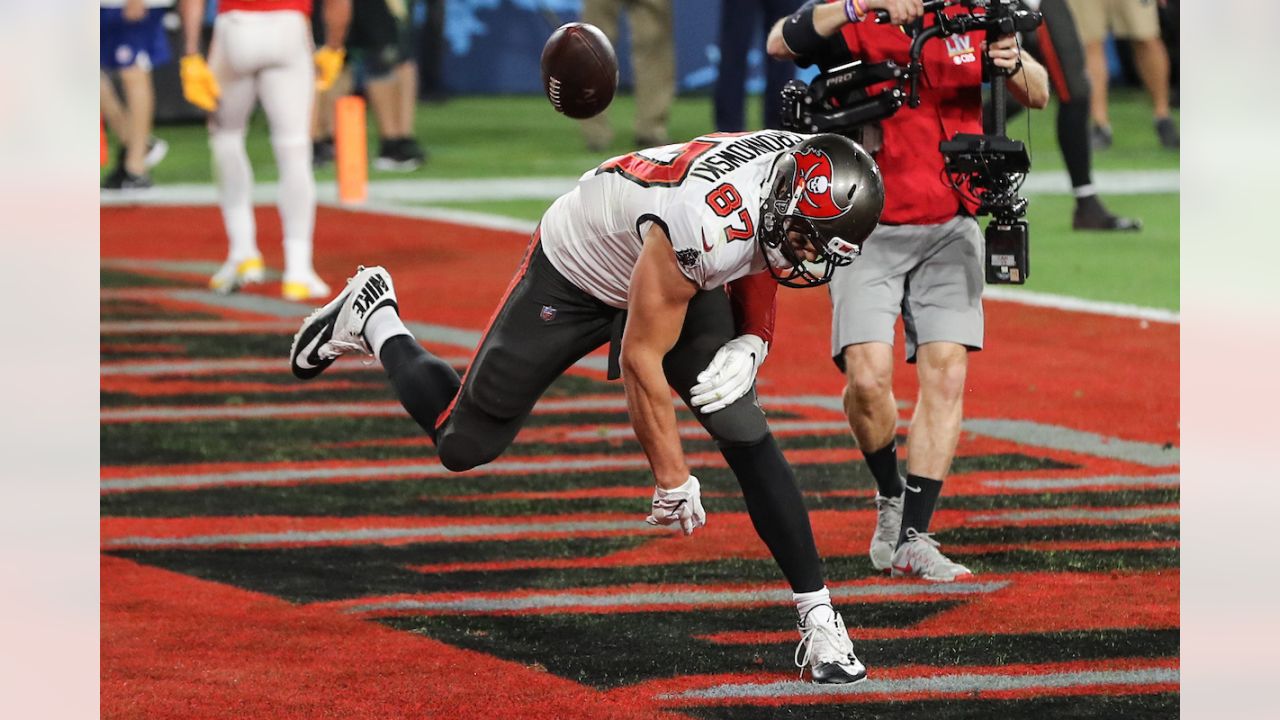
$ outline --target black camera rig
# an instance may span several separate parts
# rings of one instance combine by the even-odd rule
[[[1034,31],[1041,21],[1041,14],[1022,8],[1016,0],[929,0],[923,4],[926,14],[933,14],[934,23],[921,29],[913,36],[906,68],[892,61],[876,63],[856,62],[825,70],[809,84],[793,79],[782,89],[783,128],[799,132],[844,134],[865,145],[864,129],[896,113],[904,104],[913,109],[920,104],[918,83],[923,72],[922,55],[925,43],[932,39],[981,30],[991,37]],[[1025,218],[1027,200],[1018,194],[1031,161],[1023,142],[1006,137],[1007,73],[985,56],[981,59],[991,84],[993,115],[990,134],[959,134],[939,145],[952,186],[977,201],[977,214],[993,217],[986,231],[988,259],[986,273],[988,282],[1023,284],[1029,274],[1028,233]],[[947,14],[947,7],[962,6],[968,12]],[[888,13],[876,10],[877,22],[888,22]]]

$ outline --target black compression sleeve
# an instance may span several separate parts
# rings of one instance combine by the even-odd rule
[[[813,19],[813,14],[819,0],[811,0],[803,5],[800,9],[785,20],[782,27],[783,39],[787,46],[797,57],[797,62],[802,58],[809,58],[822,52],[828,41],[815,30]]]

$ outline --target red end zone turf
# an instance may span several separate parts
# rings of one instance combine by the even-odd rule
[[[711,446],[687,441],[691,456],[705,463],[712,524],[689,540],[637,530],[647,480],[638,448],[588,431],[626,426],[622,410],[575,411],[573,402],[618,399],[619,388],[582,371],[503,459],[517,464],[460,476],[396,471],[434,464],[434,451],[394,407],[377,370],[351,368],[304,386],[286,377],[289,317],[183,296],[205,280],[190,262],[220,263],[226,245],[217,209],[204,207],[102,208],[103,306],[103,482],[102,507],[102,713],[104,717],[497,717],[823,717],[835,711],[862,717],[930,717],[1163,716],[1176,711],[1177,580],[1178,325],[988,301],[986,350],[971,357],[965,418],[1015,426],[1013,437],[967,431],[935,524],[959,560],[982,570],[958,591],[872,575],[864,554],[872,516],[867,488],[847,481],[857,457],[834,409],[794,402],[808,396],[837,399],[844,381],[830,360],[829,307],[825,292],[781,289],[777,336],[759,380],[774,422],[801,428],[778,433],[801,474],[820,549],[859,652],[885,686],[871,695],[812,696],[796,684],[763,698],[757,687],[794,680],[790,608],[750,593],[784,589]],[[362,263],[390,269],[407,320],[473,331],[483,328],[525,250],[527,236],[448,223],[321,207],[317,214],[316,267],[335,289]],[[279,223],[273,208],[258,208],[259,243],[270,268],[280,268]],[[899,361],[894,387],[909,419],[916,390],[913,370]],[[1172,449],[1167,465],[1107,451],[1109,445]],[[668,605],[669,593],[690,593],[693,610]],[[421,602],[426,609],[376,609],[387,601]],[[278,282],[252,293],[277,300]],[[1058,439],[1038,444],[1027,438],[1043,430]],[[443,354],[465,358],[470,348],[447,347]],[[573,465],[616,460],[590,472]],[[364,531],[402,533],[370,540]]]

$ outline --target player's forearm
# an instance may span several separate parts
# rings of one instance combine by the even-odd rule
[[[1045,68],[1027,53],[1021,55],[1022,67],[1008,79],[1007,86],[1011,96],[1019,103],[1026,107],[1037,109],[1044,109],[1049,103],[1049,92],[1047,72]]]
[[[794,49],[789,46],[784,37],[784,25],[789,22],[809,22],[819,37],[828,38],[834,36],[848,20],[842,3],[823,3],[814,7],[810,13],[803,8],[795,14],[779,19],[773,26],[767,38],[766,50],[771,57],[781,60],[793,60],[801,54],[800,49]]]
[[[201,52],[200,41],[205,9],[204,0],[179,0],[179,15],[183,26],[184,48],[184,55],[198,54]]]
[[[325,0],[323,8],[323,16],[325,28],[325,45],[336,50],[344,47],[352,13],[352,0]]]
[[[661,365],[662,354],[643,348],[627,349],[625,343],[621,363],[630,419],[637,438],[649,461],[657,485],[665,489],[675,488],[687,481],[689,474],[679,436],[669,388]]]

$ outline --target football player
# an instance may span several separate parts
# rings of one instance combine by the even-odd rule
[[[204,15],[204,0],[179,0],[186,48],[179,67],[185,98],[210,114],[208,124],[220,205],[229,243],[228,259],[208,283],[216,292],[231,292],[264,279],[264,263],[257,246],[252,197],[252,171],[245,149],[245,134],[250,115],[259,99],[266,113],[279,173],[278,206],[282,222],[285,265],[281,295],[292,301],[326,297],[331,289],[313,270],[312,249],[315,208],[315,186],[312,166],[310,129],[313,95],[331,86],[343,66],[343,44],[351,13],[351,0],[324,0],[326,44],[314,53],[309,20],[313,0],[220,0],[207,64],[200,52],[200,36]]]
[[[463,377],[416,341],[401,321],[391,277],[382,267],[362,268],[337,297],[306,320],[294,339],[290,363],[297,378],[316,377],[341,354],[359,350],[380,359],[403,406],[435,442],[441,462],[452,471],[464,471],[494,460],[509,446],[544,390],[571,365],[600,346],[612,342],[611,375],[623,377],[630,419],[656,479],[648,523],[679,526],[687,536],[706,522],[699,485],[684,456],[669,388],[676,390],[711,435],[740,484],[753,525],[791,585],[800,619],[797,664],[820,683],[855,683],[867,674],[829,597],[802,496],[752,391],[755,371],[766,355],[776,283],[804,288],[825,284],[836,267],[850,264],[878,218],[885,198],[877,166],[859,146],[840,136],[765,131],[738,135],[712,135],[614,158],[587,173],[545,213],[521,265]],[[734,306],[745,309],[735,324]]]

